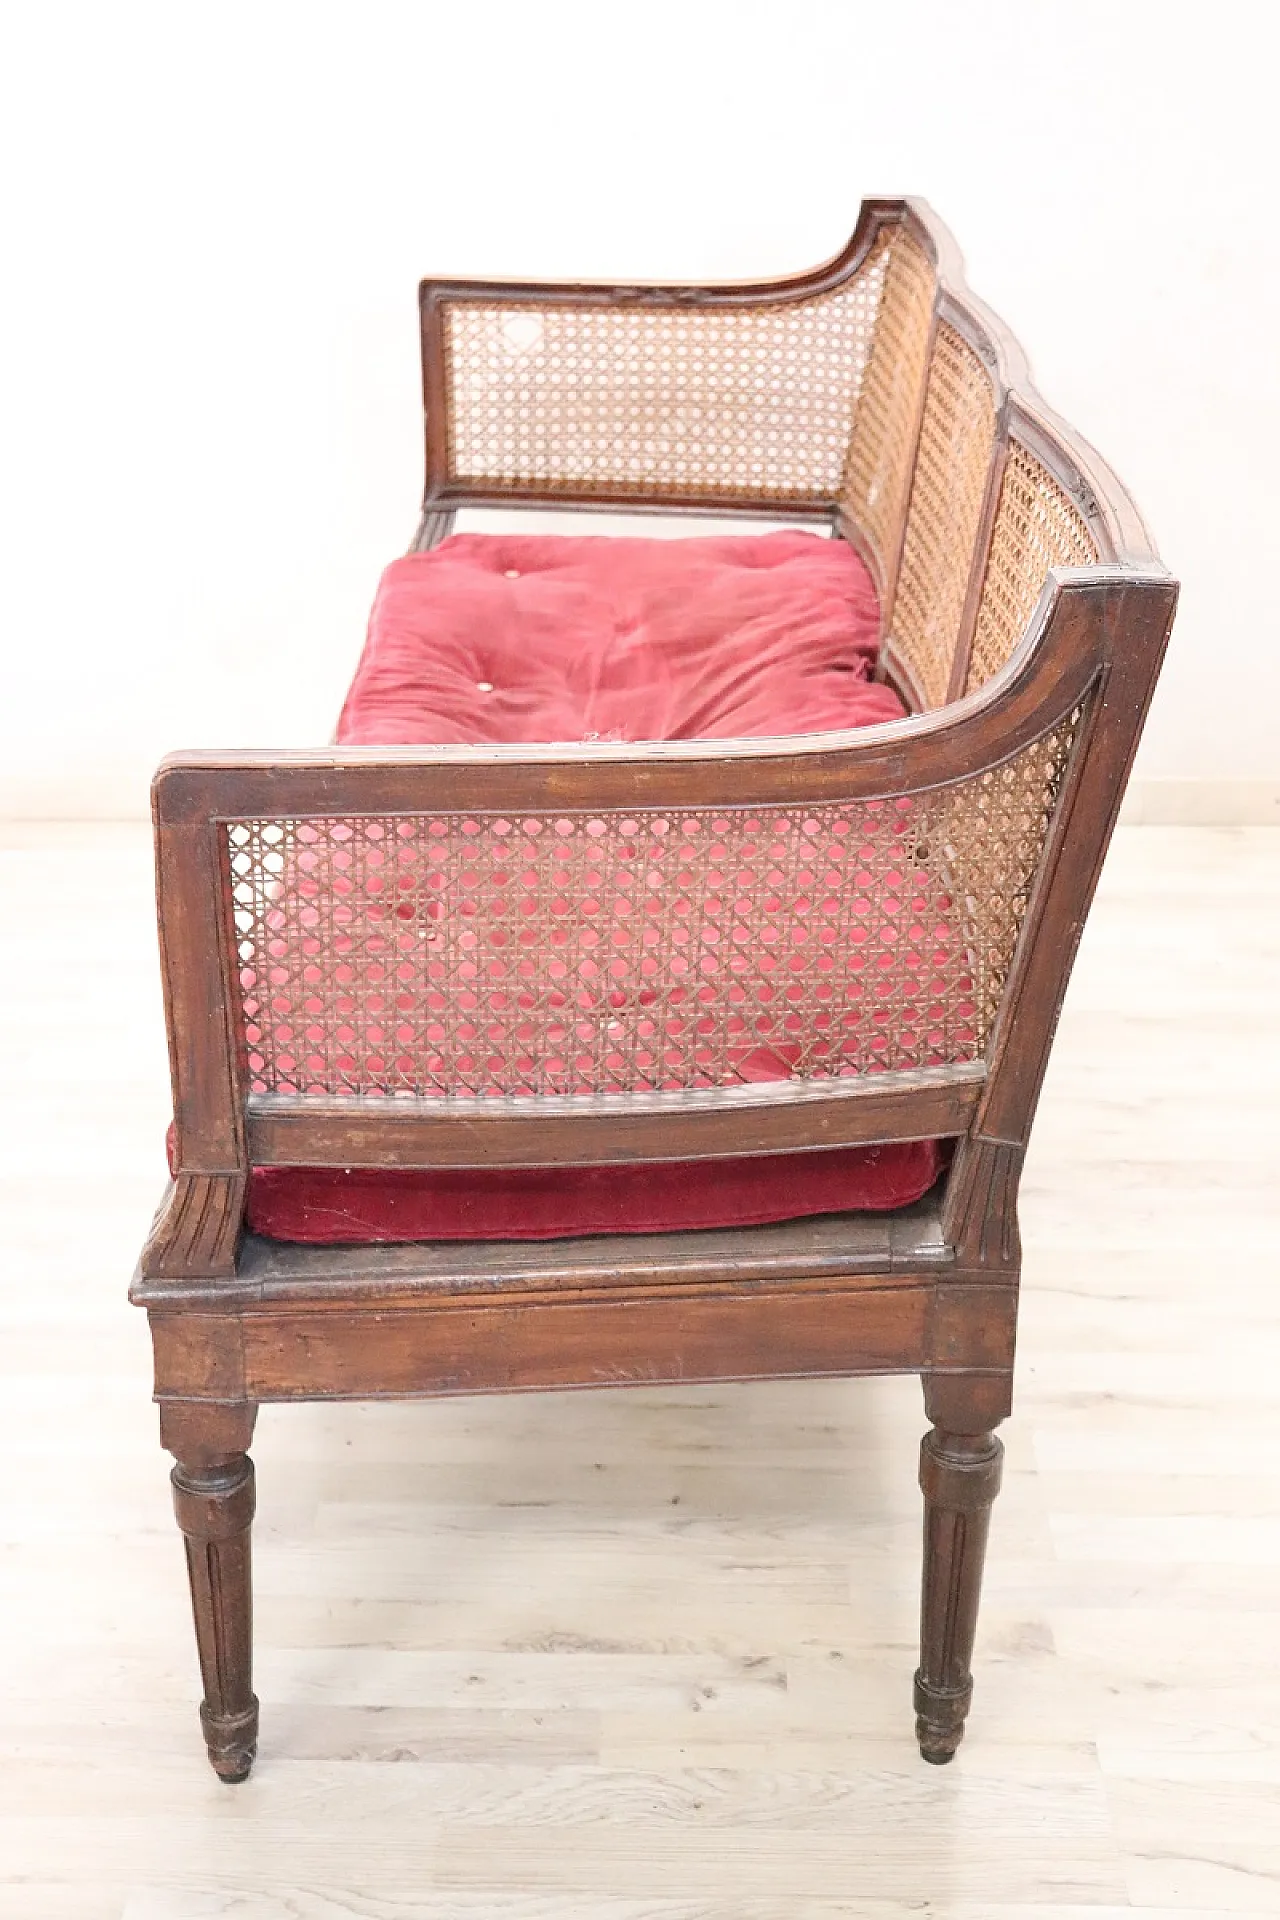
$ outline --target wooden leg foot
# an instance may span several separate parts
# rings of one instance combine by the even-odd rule
[[[923,1758],[933,1764],[945,1764],[953,1757],[961,1739],[972,1696],[971,1662],[991,1506],[999,1489],[1004,1448],[993,1433],[950,1433],[935,1427],[922,1443],[920,1481],[925,1498],[925,1529],[921,1624],[921,1663],[915,1677],[916,1732]]]
[[[258,1700],[254,1696],[251,1706],[239,1717],[226,1716],[216,1717],[209,1712],[207,1702],[201,1705],[200,1718],[212,1767],[224,1784],[239,1784],[248,1778],[256,1754],[259,1712]]]
[[[253,1464],[245,1452],[226,1446],[228,1438],[248,1438],[253,1412],[249,1409],[243,1434],[212,1431],[166,1438],[179,1457],[171,1475],[176,1516],[184,1538],[204,1696],[200,1716],[211,1764],[221,1780],[234,1784],[247,1778],[256,1752],[259,1705],[252,1689],[251,1528],[255,1504]]]

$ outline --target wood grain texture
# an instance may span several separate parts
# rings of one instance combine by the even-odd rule
[[[537,1242],[467,1241],[370,1246],[303,1246],[246,1236],[235,1280],[180,1283],[136,1279],[132,1295],[139,1305],[188,1311],[294,1304],[313,1308],[443,1302],[510,1294],[623,1293],[671,1285],[719,1290],[726,1284],[826,1283],[917,1284],[926,1276],[956,1281],[989,1277],[959,1272],[942,1237],[937,1194],[896,1213],[822,1216],[746,1229],[715,1229],[689,1233],[585,1236],[571,1241]]]
[[[254,1164],[293,1165],[487,1166],[624,1164],[660,1155],[690,1159],[782,1153],[900,1139],[951,1137],[965,1132],[980,1102],[986,1072],[982,1062],[809,1083],[778,1081],[704,1092],[541,1097],[500,1101],[460,1097],[413,1103],[394,1097],[335,1099],[303,1095],[251,1095],[247,1105],[248,1147]]]
[[[925,1351],[930,1289],[907,1287],[842,1291],[821,1290],[736,1293],[610,1297],[451,1309],[323,1313],[253,1313],[243,1321],[247,1390],[256,1399],[389,1396],[714,1380],[913,1370]],[[981,1331],[974,1306],[974,1365],[979,1363]]]

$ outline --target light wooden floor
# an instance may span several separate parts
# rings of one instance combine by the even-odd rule
[[[0,1311],[6,1481],[0,1514],[0,1916],[31,1920],[559,1920],[999,1920],[1280,1914],[1280,1124],[1280,834],[1146,827],[1117,842],[1068,1005],[1025,1189],[1026,1282],[1018,1407],[1006,1430],[1010,1469],[995,1520],[970,1737],[949,1771],[924,1767],[910,1738],[919,1519],[913,1471],[923,1412],[915,1381],[639,1391],[396,1407],[266,1410],[259,1427],[258,1593],[263,1749],[248,1786],[220,1788],[203,1760],[185,1589],[149,1395],[146,1327],[123,1293],[161,1177],[165,1092],[144,830],[10,832],[3,873],[6,1270]]]

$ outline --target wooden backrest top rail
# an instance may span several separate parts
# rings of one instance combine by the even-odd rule
[[[1101,560],[1157,561],[1153,542],[1129,494],[1095,448],[1049,408],[1034,388],[1025,354],[1013,333],[970,289],[955,238],[924,201],[912,199],[865,201],[850,243],[819,267],[777,280],[719,285],[637,285],[426,279],[420,285],[425,430],[427,455],[424,505],[428,508],[467,504],[544,505],[554,497],[593,508],[618,504],[641,510],[646,504],[679,512],[692,504],[679,490],[649,496],[594,489],[585,494],[543,485],[524,502],[515,489],[490,489],[459,478],[450,470],[448,431],[451,402],[442,338],[442,315],[451,303],[466,301],[517,307],[590,307],[604,310],[717,314],[813,300],[856,281],[885,235],[908,234],[927,254],[934,276],[934,318],[963,335],[991,373],[994,401],[1009,434],[1033,448],[1081,507],[1096,538]],[[769,503],[708,490],[692,503],[695,511],[763,512]],[[818,496],[787,503],[788,514],[834,513],[837,500]]]

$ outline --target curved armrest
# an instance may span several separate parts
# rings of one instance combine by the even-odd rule
[[[1109,655],[1113,608],[1129,592],[1168,588],[1168,576],[1157,564],[1140,574],[1120,568],[1089,567],[1051,576],[1027,633],[1003,671],[987,687],[943,708],[872,727],[804,736],[628,743],[510,744],[299,749],[194,750],[167,755],[153,782],[153,811],[158,827],[275,814],[454,812],[468,808],[535,811],[659,807],[773,805],[892,798],[972,777],[1000,764],[1048,731],[1077,705]]]

